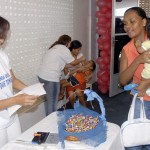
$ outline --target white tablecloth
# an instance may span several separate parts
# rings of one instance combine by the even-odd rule
[[[57,117],[57,113],[55,112],[53,112],[53,113],[46,117],[45,118],[23,133],[22,133],[20,137],[18,137],[16,141],[11,142],[5,145],[1,150],[60,150],[62,149],[60,145],[60,143],[56,145],[52,144],[47,145],[41,144],[43,145],[32,145],[31,143],[34,133],[41,131],[41,132],[45,132],[58,133]],[[83,143],[77,142],[75,142],[65,141],[65,150],[88,150],[124,150],[122,143],[120,132],[120,128],[118,125],[111,123],[108,122],[107,124],[108,128],[107,134],[107,138],[106,142],[103,143],[98,146],[99,147],[94,148],[87,145]],[[21,142],[16,142],[19,141]]]

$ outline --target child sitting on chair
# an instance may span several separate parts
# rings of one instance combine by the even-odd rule
[[[62,79],[60,82],[60,92],[58,100],[60,100],[64,98],[64,93],[66,85],[67,86],[77,86],[79,84],[83,84],[81,83],[87,82],[91,79],[93,71],[96,69],[96,65],[94,61],[92,60],[88,61],[86,61],[83,66],[80,66],[73,70],[69,72],[66,78],[67,79]]]

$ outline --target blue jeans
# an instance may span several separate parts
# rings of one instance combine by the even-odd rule
[[[46,92],[45,98],[46,100],[45,105],[46,111],[46,115],[48,115],[53,112],[57,110],[58,96],[60,89],[60,83],[58,82],[53,82],[42,79],[39,77],[38,78],[40,82],[40,83],[44,83],[44,86],[43,86]]]
[[[137,98],[135,105],[135,112],[134,116],[135,118],[139,118],[140,116],[140,107],[141,103],[140,99]],[[147,119],[150,119],[150,102],[148,101],[144,101],[145,112],[146,114]],[[144,147],[144,149],[142,150],[150,150],[150,145],[144,145],[146,146],[142,146],[130,147],[124,149],[127,150],[141,150],[142,147]]]

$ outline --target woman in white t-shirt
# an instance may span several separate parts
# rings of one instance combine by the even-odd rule
[[[60,80],[62,73],[63,69],[66,67],[70,67],[78,64],[85,59],[83,56],[76,60],[74,58],[71,54],[70,50],[68,49],[69,45],[70,47],[71,37],[67,35],[63,35],[59,37],[59,38],[50,48],[46,53],[44,57],[41,65],[39,69],[38,76],[40,82],[43,83],[44,83],[44,87],[46,92],[46,113],[47,115],[57,110],[58,94],[59,96],[60,86]]]
[[[16,90],[21,90],[26,87],[26,85],[16,78],[10,66],[8,57],[1,49],[0,52],[0,148],[9,141],[13,140],[18,136],[19,136],[21,132],[19,120],[17,114],[15,114],[11,116],[9,116],[7,109],[9,107],[17,104],[20,105],[31,105],[37,100],[37,96],[34,96],[25,94],[21,94],[13,97],[13,88],[18,89]],[[0,18],[0,45],[3,45],[4,41],[5,42],[10,26],[9,22],[5,19],[1,17]]]

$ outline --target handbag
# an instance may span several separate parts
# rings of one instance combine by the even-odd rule
[[[139,118],[134,118],[135,100],[136,102],[137,94],[139,93],[136,93],[133,98],[132,102],[128,115],[128,120],[124,122],[121,126],[121,132],[123,143],[125,147],[131,147],[143,145],[149,145],[150,143],[150,120],[146,118],[143,99],[144,98],[140,98],[141,101],[140,116]]]

